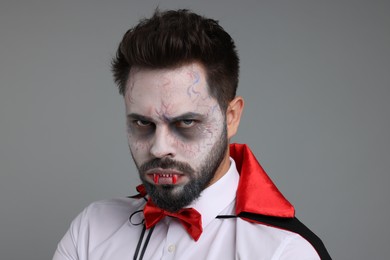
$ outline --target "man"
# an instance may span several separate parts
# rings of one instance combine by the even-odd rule
[[[259,165],[247,146],[228,143],[237,131],[244,105],[243,99],[235,94],[238,83],[239,60],[233,40],[216,22],[185,10],[161,12],[156,11],[152,18],[143,20],[125,34],[112,64],[114,78],[124,99],[126,108],[129,147],[143,184],[137,187],[139,195],[128,198],[108,200],[91,204],[73,221],[69,230],[59,244],[54,259],[214,259],[320,259],[330,259],[320,240],[294,217],[294,208],[277,189]]]

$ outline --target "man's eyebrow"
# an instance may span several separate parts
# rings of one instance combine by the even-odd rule
[[[138,120],[152,122],[152,118],[138,114],[134,113],[130,113],[132,114],[128,114],[127,117],[128,120]]]
[[[164,116],[164,120],[165,120],[169,122],[175,122],[183,120],[191,120],[189,119],[199,120],[203,119],[206,117],[202,114],[201,114],[193,112],[187,112],[189,113],[184,113],[184,114],[173,117],[168,117]]]
[[[193,112],[188,112],[174,117],[170,117],[168,116],[162,115],[163,120],[169,123],[175,122],[183,120],[188,120],[192,119],[197,120],[201,120],[205,118],[206,117],[202,114],[197,113]],[[127,119],[130,120],[139,120],[144,121],[153,122],[153,118],[146,116],[141,115],[136,113],[132,113],[127,115]]]

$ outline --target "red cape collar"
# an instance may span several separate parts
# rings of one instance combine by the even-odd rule
[[[268,216],[290,218],[294,217],[295,213],[293,205],[285,198],[265,172],[247,145],[243,144],[230,144],[230,156],[235,160],[236,166],[240,176],[236,199],[236,214],[238,215],[243,212],[259,214]]]
[[[294,217],[295,213],[293,205],[285,198],[265,172],[247,145],[243,144],[230,144],[230,156],[235,160],[236,166],[240,176],[236,197],[236,216],[244,212],[276,217],[290,218]],[[140,198],[147,195],[145,188],[142,184],[137,187],[138,195],[131,197],[136,198]]]

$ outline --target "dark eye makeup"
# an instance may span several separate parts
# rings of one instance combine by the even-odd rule
[[[205,130],[206,126],[204,125],[205,121],[205,116],[195,113],[187,113],[180,116],[172,118],[164,118],[165,123],[168,124],[169,130],[174,135],[184,141],[190,141],[198,139],[203,137],[207,131]],[[127,116],[128,126],[128,131],[136,138],[147,138],[152,137],[155,132],[156,125],[151,118],[147,117],[137,114],[131,114]]]

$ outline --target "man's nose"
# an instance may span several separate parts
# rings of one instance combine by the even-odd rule
[[[175,155],[175,148],[173,144],[173,138],[170,134],[169,129],[166,127],[156,127],[155,133],[150,150],[150,153],[156,158],[170,157],[174,157]]]

